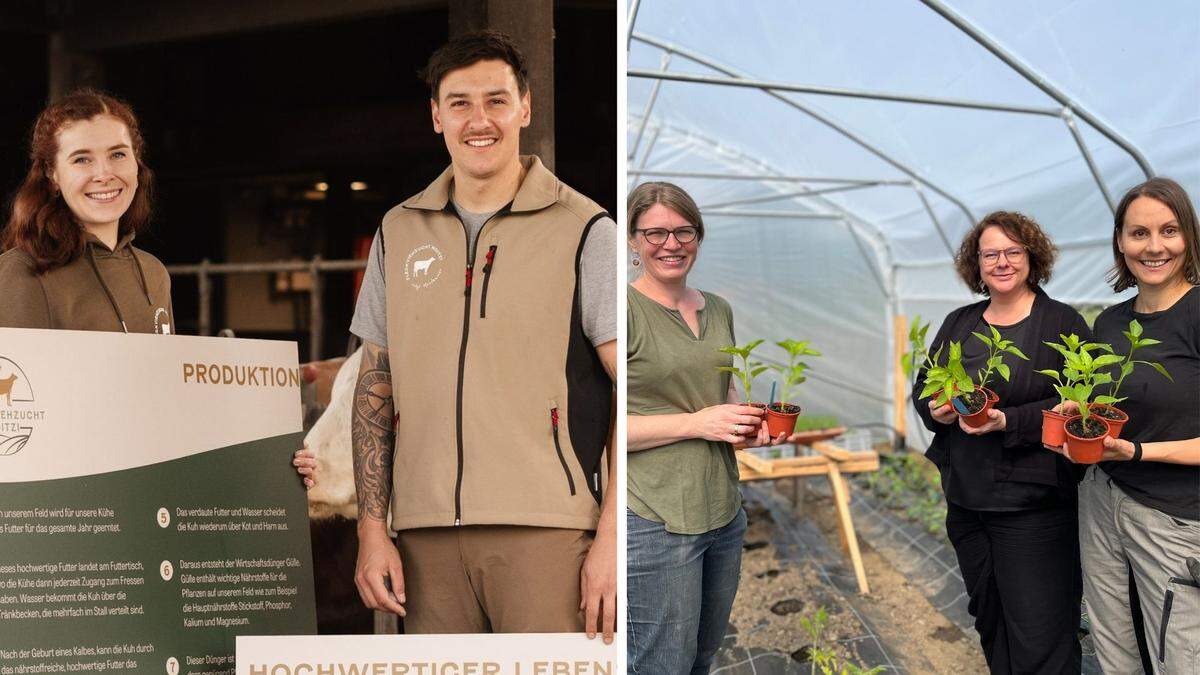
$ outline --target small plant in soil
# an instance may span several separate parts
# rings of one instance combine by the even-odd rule
[[[997,373],[1007,382],[1010,378],[1010,367],[1003,363],[1003,354],[1010,354],[1028,362],[1028,357],[1010,340],[1004,340],[996,328],[989,326],[991,336],[986,336],[978,332],[972,332],[973,336],[983,342],[988,348],[988,356],[983,370],[977,371],[978,383],[977,389],[962,398],[970,398],[971,402],[967,407],[974,412],[983,407],[983,400],[986,395],[981,391],[987,386],[993,372]]]
[[[751,360],[751,353],[765,340],[759,339],[742,346],[722,347],[718,351],[729,354],[741,359],[742,367],[730,366],[719,366],[719,370],[731,373],[741,381],[745,397],[745,403],[751,406],[751,385],[754,378],[766,371],[767,367],[761,363]]]
[[[1129,330],[1122,332],[1129,342],[1129,350],[1120,366],[1120,374],[1109,391],[1109,396],[1114,404],[1126,400],[1125,397],[1118,397],[1119,390],[1125,378],[1132,373],[1137,364],[1149,366],[1155,370],[1164,377],[1173,382],[1173,378],[1161,364],[1154,362],[1135,360],[1133,355],[1139,348],[1160,344],[1156,339],[1142,337],[1143,329],[1139,322],[1135,319],[1130,321]],[[1110,419],[1121,420],[1124,415],[1109,408],[1097,408],[1093,413]]]
[[[963,365],[961,344],[951,340],[946,366],[938,365],[941,348],[930,357],[926,357],[926,384],[919,398],[927,398],[936,392],[935,405],[940,406],[946,404],[953,398],[957,398],[963,402],[968,414],[980,413],[987,405],[987,394],[983,391],[995,372],[1007,382],[1010,378],[1010,367],[1003,362],[1004,355],[1009,354],[1025,360],[1029,359],[1012,341],[1004,339],[994,327],[990,327],[991,337],[972,331],[973,336],[983,342],[989,348],[984,368],[976,373],[977,383],[966,373]]]
[[[1073,371],[1069,376],[1075,383],[1060,387],[1059,394],[1066,400],[1074,401],[1078,405],[1080,417],[1071,419],[1066,426],[1067,431],[1079,438],[1094,438],[1105,435],[1108,426],[1093,417],[1089,409],[1089,403],[1112,404],[1116,399],[1108,395],[1092,396],[1096,386],[1113,383],[1111,375],[1105,372],[1098,372],[1103,368],[1122,362],[1122,357],[1111,353],[1112,349],[1109,345],[1103,344],[1091,349],[1084,348],[1095,343],[1080,345],[1078,352],[1062,351],[1065,361],[1064,373],[1068,370]],[[1098,349],[1107,353],[1094,357],[1089,353]]]
[[[945,366],[939,364],[943,347],[939,347],[932,355],[926,354],[924,366],[925,370],[925,385],[919,397],[923,399],[937,394],[934,400],[935,406],[945,405],[961,391],[972,391],[975,386],[962,363],[962,351],[961,344],[951,340]]]
[[[810,674],[814,675],[819,672],[823,675],[875,675],[886,670],[881,666],[865,669],[847,660],[842,660],[829,640],[825,637],[828,627],[828,613],[824,607],[819,607],[812,617],[801,617],[800,622],[813,643],[805,650],[810,666]]]
[[[1060,406],[1071,398],[1067,395],[1072,391],[1072,387],[1081,382],[1082,374],[1078,367],[1083,361],[1082,356],[1097,351],[1113,352],[1108,344],[1094,343],[1083,343],[1076,334],[1066,335],[1060,335],[1061,343],[1045,341],[1044,344],[1058,352],[1064,359],[1064,365],[1061,372],[1049,369],[1035,371],[1055,380],[1054,388],[1060,397]]]
[[[806,371],[810,368],[807,364],[799,359],[804,356],[821,356],[819,352],[809,346],[809,341],[797,341],[790,338],[776,343],[788,353],[788,361],[787,365],[772,366],[776,371],[780,373],[782,380],[781,394],[779,400],[770,403],[769,409],[786,414],[796,414],[800,413],[800,407],[788,402],[794,389],[807,380]]]

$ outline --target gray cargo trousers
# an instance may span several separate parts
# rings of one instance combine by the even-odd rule
[[[1084,590],[1094,640],[1100,664],[1107,675],[1143,673],[1129,605],[1128,570],[1131,566],[1138,589],[1148,644],[1156,674],[1200,674],[1200,589],[1186,568],[1186,558],[1200,556],[1200,522],[1181,519],[1141,504],[1126,495],[1097,465],[1089,467],[1079,487],[1079,533]]]

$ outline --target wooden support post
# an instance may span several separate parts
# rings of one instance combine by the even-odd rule
[[[894,418],[893,425],[900,437],[904,438],[906,434],[907,407],[906,400],[908,381],[904,374],[902,363],[908,338],[907,320],[905,316],[898,314],[894,318],[894,395]]]
[[[841,472],[835,462],[828,462],[828,472],[840,525],[840,531],[845,541],[861,594],[869,594],[869,588],[853,524],[849,510],[849,503],[845,485],[842,480]]]

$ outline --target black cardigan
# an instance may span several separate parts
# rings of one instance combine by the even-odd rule
[[[913,404],[927,429],[935,434],[926,455],[941,471],[944,487],[956,455],[969,471],[975,459],[991,458],[993,482],[1015,481],[1074,489],[1073,483],[1065,486],[1066,477],[1078,478],[1080,473],[1073,464],[1058,454],[1047,450],[1041,444],[1042,411],[1056,405],[1060,401],[1052,379],[1034,371],[1048,369],[1061,370],[1064,362],[1060,354],[1045,345],[1044,341],[1061,342],[1060,335],[1077,334],[1081,339],[1091,340],[1091,333],[1082,317],[1070,306],[1050,298],[1039,288],[1035,288],[1036,296],[1028,319],[1030,323],[1022,343],[1015,345],[1031,360],[1025,361],[1010,356],[1005,359],[1011,370],[1007,397],[996,405],[1006,418],[1005,431],[975,436],[964,433],[955,421],[948,425],[934,421],[926,400],[917,399],[924,385],[924,375],[919,373],[912,394]],[[962,342],[974,338],[971,334],[989,304],[989,299],[954,310],[946,317],[929,348],[933,352],[950,341]]]

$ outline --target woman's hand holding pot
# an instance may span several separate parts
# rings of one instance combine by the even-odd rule
[[[1000,411],[992,408],[987,410],[988,417],[988,421],[979,427],[971,427],[963,422],[961,416],[959,419],[959,427],[966,433],[972,435],[980,435],[996,431],[1003,431],[1006,427],[1006,416]]]
[[[774,446],[787,442],[788,438],[787,433],[782,433],[773,438],[769,434],[765,421],[760,424],[757,434],[753,437],[746,437],[744,441],[746,447],[753,447]]]
[[[751,445],[760,445],[766,443],[756,443],[758,436],[746,436],[757,427],[759,435],[765,434],[765,426],[762,420],[763,410],[752,406],[733,404],[723,404],[708,407],[691,414],[693,436],[708,440]]]
[[[1069,400],[1055,406],[1052,410],[1057,413],[1068,416],[1079,414],[1079,406],[1077,402]]]
[[[952,406],[948,403],[941,406],[935,406],[934,401],[931,399],[928,404],[930,409],[931,414],[934,420],[942,424],[952,424],[956,418],[956,414]]]
[[[1103,441],[1103,449],[1100,461],[1127,461],[1132,460],[1135,450],[1132,443],[1122,439],[1106,436]],[[1067,441],[1063,446],[1059,447],[1044,445],[1045,448],[1060,454],[1074,462],[1069,453]]]

